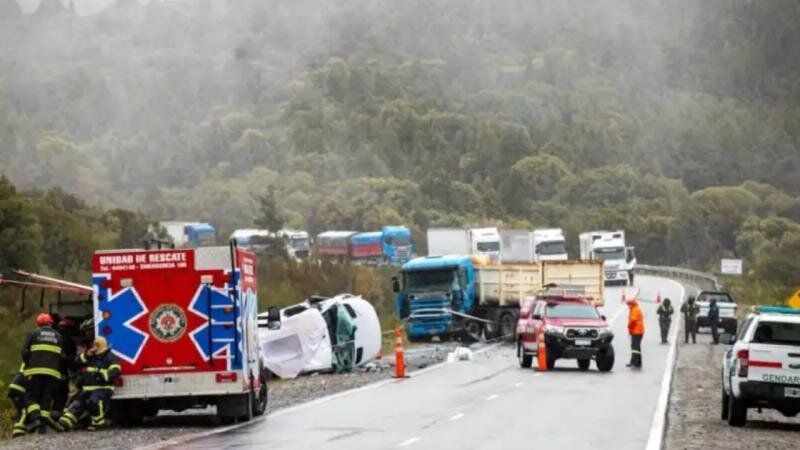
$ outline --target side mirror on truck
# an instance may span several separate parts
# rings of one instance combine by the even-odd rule
[[[267,328],[271,330],[276,330],[280,329],[281,325],[281,316],[280,309],[274,306],[268,308],[267,317]]]
[[[399,293],[400,291],[400,285],[398,277],[395,276],[391,278],[392,284],[392,289],[394,293]]]

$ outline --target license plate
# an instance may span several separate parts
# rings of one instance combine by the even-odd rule
[[[576,339],[575,341],[575,345],[578,346],[590,346],[591,344],[591,340],[587,339]]]
[[[792,388],[786,387],[784,390],[784,396],[787,397],[800,398],[800,388]]]

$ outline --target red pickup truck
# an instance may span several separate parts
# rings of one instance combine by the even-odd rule
[[[580,370],[588,370],[593,358],[599,371],[606,372],[612,370],[614,362],[613,334],[607,322],[590,300],[578,296],[546,294],[525,299],[522,303],[516,332],[517,352],[521,368],[530,368],[534,359],[537,355],[539,332],[543,328],[546,350],[547,368],[552,369],[557,359],[576,359]]]

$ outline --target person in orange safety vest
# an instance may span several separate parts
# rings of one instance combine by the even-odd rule
[[[628,325],[628,329],[631,339],[631,361],[626,367],[641,368],[642,364],[641,349],[641,344],[644,333],[644,319],[643,314],[635,298],[633,298],[627,301],[629,308]]]

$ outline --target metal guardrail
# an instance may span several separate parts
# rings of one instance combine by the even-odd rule
[[[661,266],[657,266],[637,264],[634,270],[635,273],[639,274],[663,276],[669,278],[676,278],[691,281],[698,282],[699,287],[717,290],[721,290],[721,285],[718,278],[711,274],[684,268]]]

